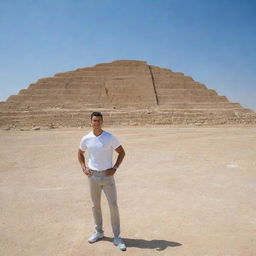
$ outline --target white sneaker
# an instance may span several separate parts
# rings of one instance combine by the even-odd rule
[[[104,237],[104,232],[95,232],[90,236],[92,237],[89,237],[88,241],[89,243],[93,243],[100,239]]]
[[[126,251],[126,246],[124,242],[120,237],[116,237],[115,239],[114,237],[114,244],[116,247],[117,245],[119,249],[123,251]]]

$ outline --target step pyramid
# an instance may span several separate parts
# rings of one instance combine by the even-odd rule
[[[112,125],[176,124],[195,124],[199,125],[230,124],[242,123],[247,124],[256,124],[256,113],[249,109],[244,108],[238,103],[229,102],[225,96],[218,95],[216,91],[208,88],[203,84],[195,81],[192,77],[186,76],[180,72],[174,72],[169,69],[148,65],[146,61],[124,60],[119,60],[108,63],[102,63],[94,66],[56,74],[52,77],[39,79],[36,83],[30,84],[27,89],[20,90],[19,94],[10,96],[6,101],[0,103],[0,127],[56,126],[63,126],[72,127],[88,125],[88,119],[91,111],[102,111],[105,117],[105,123]]]

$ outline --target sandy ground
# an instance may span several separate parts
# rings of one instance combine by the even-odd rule
[[[90,130],[64,129],[45,131],[0,131],[0,196],[1,202],[0,229],[0,256],[54,256],[119,255],[123,254],[137,256],[144,255],[229,256],[256,256],[256,127],[220,128],[140,128],[132,127],[128,128],[104,128],[117,136],[126,150],[126,158],[115,176],[118,192],[118,199],[121,219],[122,235],[128,246],[127,252],[122,252],[113,245],[108,206],[104,194],[102,200],[103,214],[106,238],[92,245],[87,243],[87,239],[93,230],[93,226],[87,178],[82,172],[77,160],[77,150],[81,137]]]

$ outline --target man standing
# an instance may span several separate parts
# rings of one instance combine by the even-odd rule
[[[120,225],[119,212],[117,202],[117,196],[114,175],[121,163],[125,155],[125,151],[116,138],[111,134],[103,130],[102,131],[103,117],[100,112],[93,112],[91,115],[91,123],[92,131],[82,138],[78,152],[78,159],[84,172],[88,177],[92,202],[93,206],[92,208],[96,231],[92,235],[88,240],[89,243],[93,243],[104,237],[102,214],[100,200],[101,202],[101,191],[103,190],[107,198],[110,210],[112,228],[114,235],[114,244],[122,250],[126,250],[126,246],[120,236]],[[117,160],[113,166],[112,162],[113,148],[118,154]],[[88,164],[85,163],[84,154],[86,150],[88,154]]]

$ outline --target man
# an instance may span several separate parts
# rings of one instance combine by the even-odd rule
[[[101,200],[101,191],[103,190],[107,198],[110,210],[112,228],[114,235],[114,244],[122,250],[126,250],[126,246],[120,236],[120,225],[119,212],[117,202],[117,196],[114,175],[124,158],[125,152],[117,139],[111,134],[103,130],[102,131],[103,117],[100,112],[93,112],[91,115],[91,123],[92,131],[82,138],[78,152],[78,159],[81,165],[83,171],[88,177],[92,202],[93,206],[92,208],[96,231],[92,235],[88,240],[89,243],[93,243],[104,237],[102,214],[100,202]],[[113,166],[112,162],[113,148],[118,154],[117,160]],[[88,154],[88,164],[85,163],[84,154],[86,150]]]

